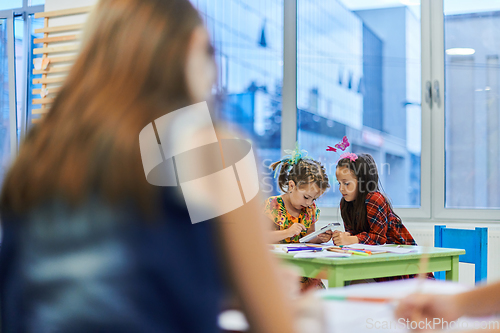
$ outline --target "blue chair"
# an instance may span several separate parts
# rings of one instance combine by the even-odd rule
[[[435,225],[435,247],[456,248],[465,249],[466,253],[459,256],[459,262],[470,263],[475,264],[475,282],[476,284],[487,279],[487,262],[488,240],[488,232],[487,228],[481,227],[482,228],[476,227],[475,230],[459,229],[446,228],[446,226],[440,225]],[[436,272],[435,275],[436,279],[445,280],[445,272]]]

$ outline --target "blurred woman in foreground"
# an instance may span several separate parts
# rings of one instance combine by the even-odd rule
[[[176,187],[154,187],[146,181],[140,155],[138,135],[144,127],[166,113],[204,100],[209,97],[216,71],[208,35],[197,12],[187,0],[100,0],[89,19],[81,51],[51,109],[39,125],[30,132],[5,180],[1,200],[3,239],[0,257],[0,283],[3,332],[218,332],[216,320],[222,295],[228,282],[238,294],[253,329],[258,332],[293,332],[291,315],[281,286],[277,283],[275,263],[265,247],[265,230],[255,212],[260,211],[259,196],[240,208],[213,220],[192,224],[184,201]]]

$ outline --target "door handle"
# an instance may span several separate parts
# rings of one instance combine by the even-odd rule
[[[438,107],[440,104],[440,87],[439,82],[440,81],[436,80],[434,82],[433,90],[432,94],[433,100],[437,105]]]
[[[432,105],[432,86],[430,81],[427,81],[426,84],[424,92],[425,96],[425,101],[429,106],[431,109]]]

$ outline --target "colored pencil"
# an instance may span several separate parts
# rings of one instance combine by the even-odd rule
[[[388,303],[393,302],[397,299],[392,298],[374,297],[368,297],[348,296],[327,295],[322,298],[325,300],[346,301],[368,302],[377,303]]]

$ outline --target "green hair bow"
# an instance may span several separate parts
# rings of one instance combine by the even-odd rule
[[[294,165],[298,163],[301,159],[310,158],[306,155],[309,153],[305,150],[300,150],[298,142],[296,142],[294,150],[284,150],[284,152],[288,155],[286,155],[281,159],[280,163],[285,163],[285,162],[289,163],[287,172],[291,172],[290,171]],[[274,178],[278,177],[277,176],[278,169],[277,167],[275,171]]]

